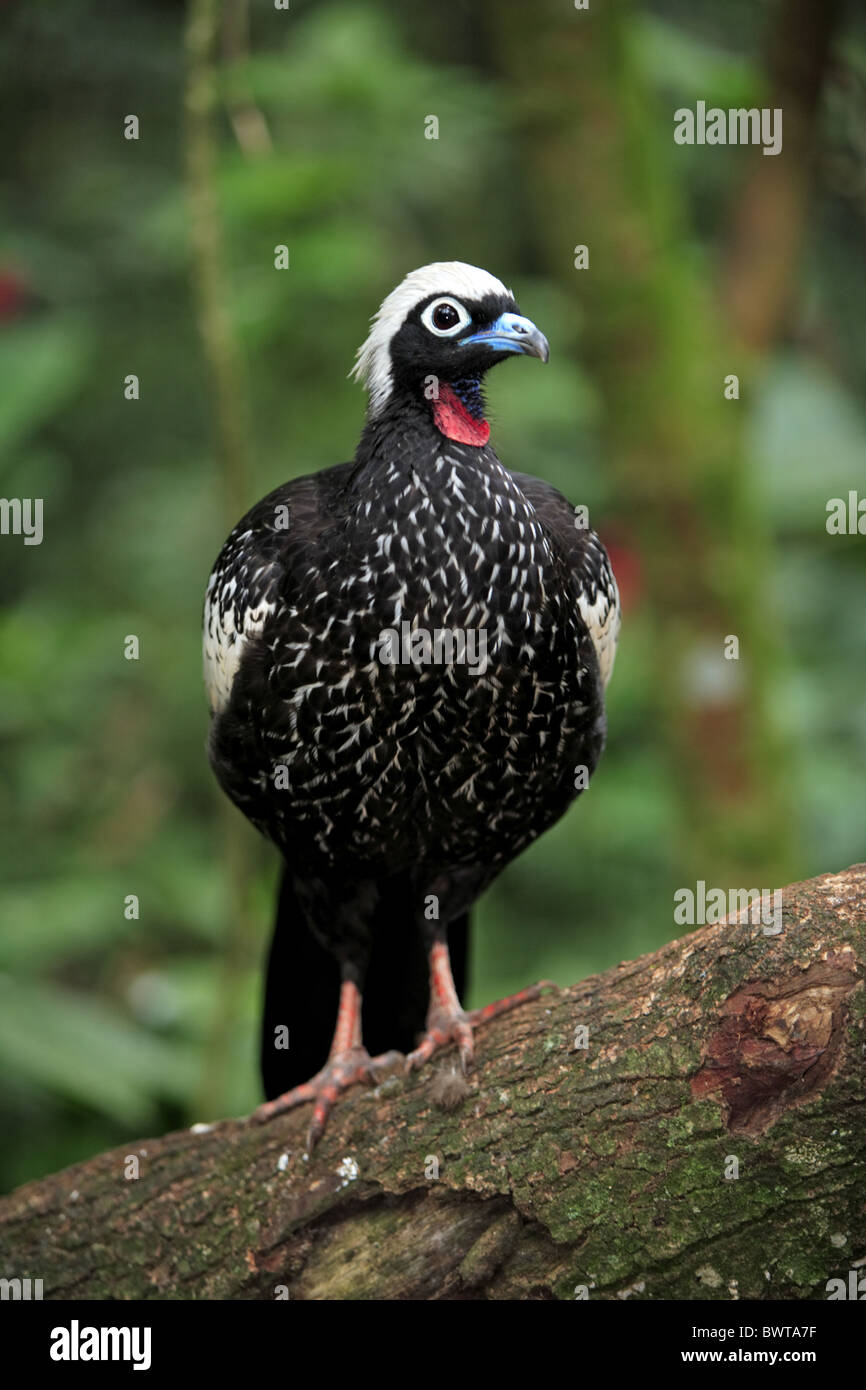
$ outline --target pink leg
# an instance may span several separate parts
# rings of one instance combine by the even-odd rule
[[[430,980],[430,1002],[427,1020],[427,1031],[421,1041],[407,1059],[407,1068],[411,1070],[421,1066],[438,1050],[452,1042],[457,1043],[464,1072],[471,1068],[474,1053],[473,1028],[517,1007],[540,997],[545,990],[557,988],[548,980],[526,988],[513,995],[475,1010],[467,1012],[462,1009],[454,984],[447,945],[443,942],[434,942],[429,955]]]
[[[323,1132],[330,1112],[341,1093],[360,1081],[374,1082],[402,1059],[398,1052],[389,1052],[375,1059],[370,1057],[362,1042],[361,1023],[361,995],[357,985],[345,980],[341,988],[336,1026],[327,1064],[311,1080],[258,1107],[252,1118],[261,1123],[309,1101],[316,1102],[307,1136],[307,1151],[311,1152]]]

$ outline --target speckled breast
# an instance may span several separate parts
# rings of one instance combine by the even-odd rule
[[[597,762],[604,734],[597,659],[576,605],[569,571],[544,531],[535,512],[493,453],[448,444],[421,468],[392,461],[374,492],[365,487],[332,539],[332,565],[301,582],[293,609],[280,615],[280,641],[271,648],[265,623],[257,663],[263,691],[255,780],[263,803],[252,816],[292,859],[309,855],[395,873],[422,860],[432,870],[442,866],[506,861],[560,815],[576,794],[576,767]],[[248,681],[245,720],[257,719]]]

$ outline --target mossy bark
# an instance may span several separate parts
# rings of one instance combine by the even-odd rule
[[[443,1109],[431,1097],[453,1104],[452,1086],[436,1084],[428,1071],[343,1097],[314,1156],[302,1156],[309,1107],[264,1125],[233,1120],[119,1149],[22,1188],[0,1203],[0,1274],[43,1279],[45,1298],[134,1299],[357,1299],[576,1298],[824,1298],[827,1279],[842,1276],[866,1255],[866,1030],[866,864],[783,889],[783,929],[776,935],[737,917],[699,929],[659,951],[541,1000],[479,1030],[477,1069],[458,1108]],[[138,1157],[140,1177],[128,1178],[130,1154]]]

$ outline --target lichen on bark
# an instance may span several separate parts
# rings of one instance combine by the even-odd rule
[[[699,929],[656,952],[535,1002],[479,1031],[477,1070],[458,1109],[442,1108],[429,1073],[388,1079],[375,1090],[356,1088],[340,1102],[313,1157],[302,1155],[307,1113],[291,1113],[264,1126],[233,1120],[139,1144],[140,1178],[123,1178],[127,1146],[22,1188],[0,1203],[0,1248],[4,1276],[43,1278],[45,1298],[317,1299],[823,1298],[827,1279],[843,1276],[866,1252],[866,1126],[864,1122],[866,918],[866,865],[783,889],[783,930],[775,937],[747,921],[732,920]]]

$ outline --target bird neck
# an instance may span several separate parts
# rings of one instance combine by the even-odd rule
[[[485,417],[481,378],[467,377],[449,382],[428,378],[415,390],[396,390],[366,424],[356,454],[356,462],[361,463],[373,457],[393,457],[405,451],[408,444],[412,453],[437,452],[444,439],[481,449],[489,442],[490,426]]]
[[[470,378],[452,383],[440,383],[437,397],[431,403],[433,420],[439,432],[451,441],[482,447],[488,443],[491,428],[484,417],[484,406],[480,380]]]

